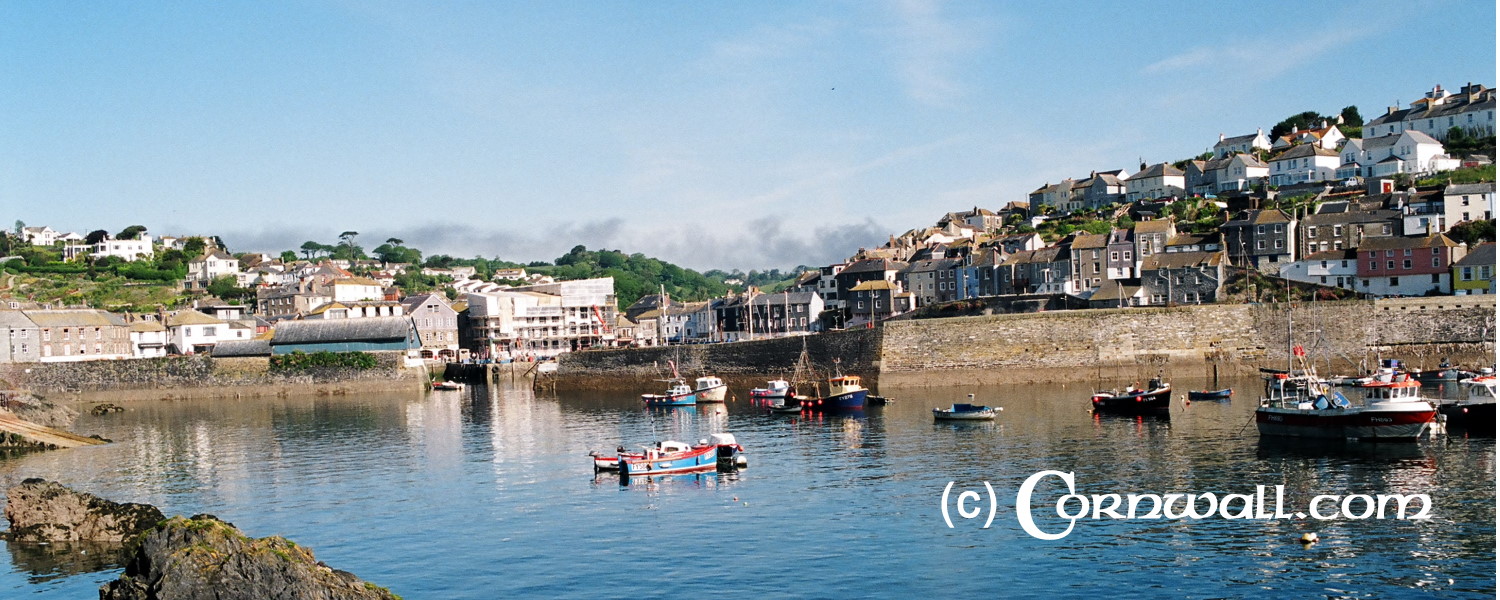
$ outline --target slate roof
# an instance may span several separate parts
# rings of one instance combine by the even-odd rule
[[[1126,178],[1126,181],[1138,180],[1155,177],[1176,176],[1183,176],[1184,172],[1167,163],[1161,163],[1153,165],[1142,171]]]
[[[169,327],[175,327],[189,325],[224,325],[225,321],[211,317],[200,312],[189,310],[183,310],[168,316],[166,325]]]
[[[1459,184],[1453,184],[1446,186],[1443,192],[1446,195],[1479,194],[1494,193],[1497,185],[1493,182],[1487,183]]]
[[[1228,137],[1226,137],[1217,144],[1228,145],[1251,142],[1262,134],[1258,132],[1259,133]]]
[[[1333,150],[1329,150],[1315,144],[1302,144],[1291,148],[1274,157],[1271,158],[1271,162],[1318,156],[1331,157],[1335,157],[1340,156],[1338,152]]]
[[[1488,265],[1492,266],[1496,265],[1495,242],[1486,242],[1473,247],[1467,255],[1455,263],[1456,266],[1481,266]]]
[[[1362,252],[1385,250],[1408,249],[1442,247],[1458,247],[1456,243],[1442,234],[1438,234],[1426,238],[1391,236],[1393,237],[1376,237],[1366,238],[1356,250]]]
[[[1252,225],[1282,223],[1291,223],[1291,217],[1280,210],[1270,209],[1257,209],[1243,212],[1235,218],[1225,223],[1222,227],[1240,227]]]
[[[1165,233],[1174,226],[1172,221],[1168,219],[1156,219],[1154,220],[1140,221],[1136,222],[1134,228],[1137,234],[1146,233]]]
[[[1105,234],[1093,234],[1085,232],[1081,232],[1075,237],[1071,247],[1075,249],[1107,248],[1109,235]]]
[[[73,327],[78,326],[99,327],[121,325],[108,318],[106,311],[92,309],[70,310],[26,310],[21,312],[39,327]]]
[[[1177,252],[1152,254],[1144,260],[1141,267],[1143,272],[1147,270],[1170,269],[1219,266],[1224,261],[1224,252]]]
[[[161,323],[155,320],[147,319],[129,324],[129,330],[132,332],[156,332],[165,331],[166,329]]]
[[[38,327],[33,321],[20,311],[12,310],[0,310],[0,328],[19,329],[34,329]]]
[[[897,289],[897,285],[885,280],[872,280],[863,282],[848,290],[852,291],[893,290]]]
[[[253,357],[268,356],[272,354],[270,340],[258,339],[250,340],[234,340],[218,342],[210,352],[211,356],[218,358],[239,357]]]
[[[352,342],[382,342],[404,340],[415,326],[409,316],[375,317],[351,319],[286,321],[279,323],[271,342],[272,346],[294,344]]]

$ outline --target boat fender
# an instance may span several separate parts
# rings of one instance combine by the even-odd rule
[[[1315,533],[1310,532],[1300,535],[1299,541],[1305,545],[1309,545],[1317,543],[1319,540],[1319,536]]]

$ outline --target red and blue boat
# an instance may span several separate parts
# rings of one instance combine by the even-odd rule
[[[663,441],[652,447],[643,448],[640,452],[627,452],[619,451],[615,457],[602,456],[597,453],[590,454],[596,470],[611,470],[610,461],[613,460],[613,470],[618,470],[623,477],[703,472],[715,470],[731,470],[745,466],[744,450],[730,433],[716,433],[694,445],[676,441]]]
[[[1151,379],[1146,388],[1127,387],[1123,392],[1114,390],[1097,392],[1090,399],[1095,413],[1108,413],[1130,415],[1169,415],[1171,387],[1159,377]]]
[[[665,380],[672,384],[664,394],[642,394],[642,400],[648,406],[693,406],[697,404],[699,394],[682,379]]]

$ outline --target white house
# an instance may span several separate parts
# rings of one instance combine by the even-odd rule
[[[1438,85],[1404,109],[1394,106],[1388,108],[1386,114],[1367,121],[1363,127],[1363,137],[1368,138],[1399,133],[1410,130],[1419,131],[1441,141],[1446,141],[1448,133],[1452,128],[1457,127],[1476,137],[1495,135],[1495,89],[1472,83],[1462,87],[1459,94],[1451,94]]]
[[[1224,134],[1219,134],[1219,141],[1213,146],[1213,151],[1216,158],[1223,158],[1235,154],[1248,154],[1258,150],[1271,150],[1271,142],[1262,129],[1258,128],[1255,134],[1250,134],[1225,138]]]
[[[1350,139],[1340,151],[1341,164],[1336,173],[1336,178],[1390,176],[1398,173],[1425,174],[1454,169],[1459,166],[1459,161],[1446,155],[1441,142],[1419,131],[1409,130],[1400,133],[1365,139]]]
[[[1271,185],[1279,186],[1316,181],[1335,181],[1341,158],[1338,152],[1324,148],[1316,144],[1301,144],[1290,148],[1269,160],[1269,176]]]
[[[1309,255],[1302,259],[1283,265],[1280,270],[1280,277],[1288,280],[1352,289],[1356,289],[1357,273],[1357,252],[1352,249],[1323,251]]]
[[[154,254],[154,245],[150,235],[140,234],[137,239],[131,240],[114,239],[109,237],[92,246],[92,253],[94,257],[99,258],[111,256],[118,257],[128,261],[133,261],[139,259],[150,259]]]
[[[52,246],[55,242],[59,240],[60,233],[47,226],[40,227],[24,227],[21,233],[24,240],[28,243],[35,246]]]
[[[166,356],[169,337],[166,327],[154,319],[145,319],[129,324],[129,337],[131,344],[133,358],[153,358]]]
[[[335,280],[331,283],[333,302],[355,302],[369,300],[380,300],[384,298],[384,289],[377,281],[361,277],[352,277]]]
[[[168,316],[166,326],[170,346],[179,354],[191,354],[207,352],[222,339],[229,336],[229,324],[194,310],[182,310]]]
[[[1186,185],[1184,172],[1168,163],[1159,163],[1148,168],[1125,179],[1127,200],[1132,201],[1144,199],[1152,199],[1184,195]]]
[[[1267,178],[1270,171],[1268,164],[1251,154],[1236,154],[1231,156],[1209,161],[1204,167],[1208,179],[1214,183],[1212,189],[1218,192],[1248,190],[1253,182]]]
[[[1319,124],[1317,129],[1299,130],[1294,126],[1291,133],[1278,137],[1271,145],[1272,151],[1278,151],[1295,145],[1310,144],[1329,150],[1336,149],[1346,138],[1338,128],[1336,124],[1330,124],[1325,121]]]
[[[1450,184],[1444,189],[1443,196],[1444,213],[1450,225],[1465,221],[1478,220],[1489,220],[1494,218],[1495,210],[1494,205],[1496,184],[1492,182],[1471,184]]]
[[[208,282],[222,276],[239,274],[239,261],[232,256],[219,249],[215,248],[188,261],[188,273],[187,278],[191,281]]]

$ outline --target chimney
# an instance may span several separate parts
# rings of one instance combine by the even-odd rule
[[[1222,142],[1225,140],[1225,134],[1221,132],[1219,135],[1219,141]]]

